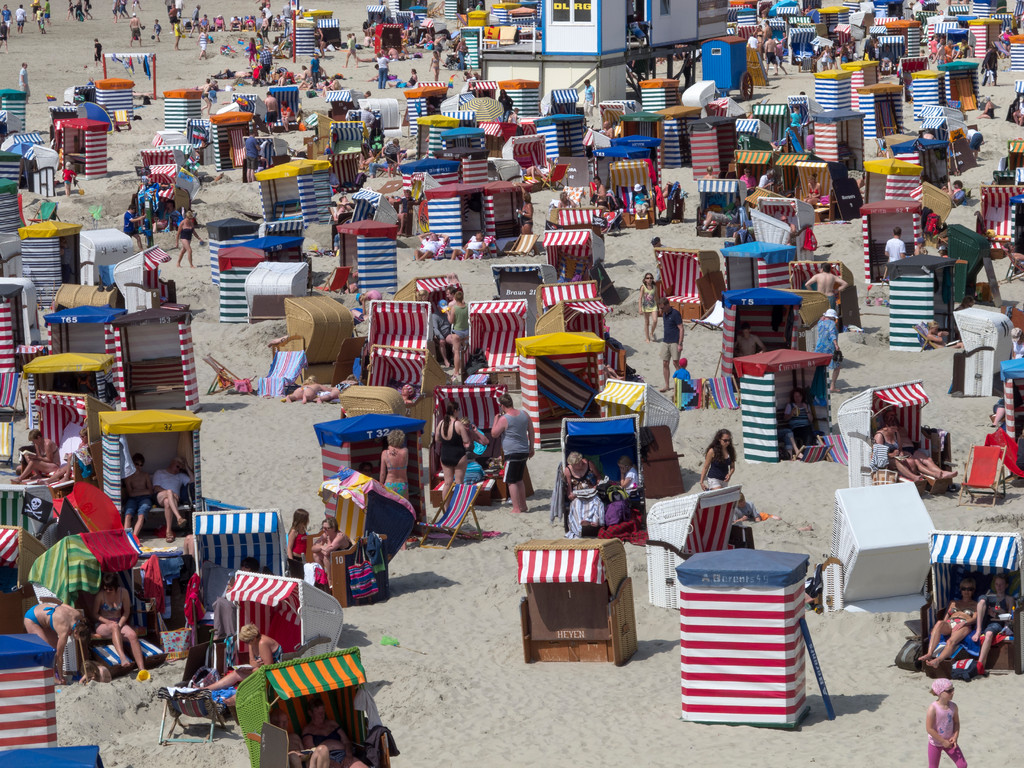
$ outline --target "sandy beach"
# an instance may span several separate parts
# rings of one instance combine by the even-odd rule
[[[807,615],[809,626],[838,718],[829,722],[811,672],[806,685],[811,714],[798,731],[700,726],[680,721],[679,615],[648,604],[645,551],[627,544],[638,625],[639,651],[624,668],[606,664],[524,664],[514,546],[531,538],[560,538],[563,529],[549,522],[548,507],[559,454],[540,451],[528,466],[535,487],[527,515],[512,516],[507,505],[480,509],[480,524],[499,535],[444,551],[412,548],[397,555],[391,566],[392,598],[386,603],[346,610],[342,646],[358,646],[381,715],[402,750],[396,766],[736,765],[799,766],[919,765],[925,762],[924,714],[932,699],[925,676],[897,670],[892,660],[909,635],[910,613]],[[337,405],[298,405],[249,397],[205,394],[214,372],[200,362],[203,479],[206,496],[251,508],[280,508],[287,522],[296,506],[311,509],[314,527],[322,519],[320,451],[311,425],[339,417]],[[60,745],[99,744],[107,768],[245,767],[248,759],[237,724],[209,745],[156,745],[162,704],[156,700],[156,687],[178,682],[183,662],[158,668],[148,684],[124,678],[109,685],[65,686],[56,694]],[[921,378],[930,399],[923,423],[950,431],[954,462],[961,471],[970,447],[984,442],[994,398],[951,398],[949,390],[952,350],[899,354],[888,349],[888,306],[865,306],[860,224],[856,221],[815,226],[820,255],[842,260],[857,277],[865,344],[840,339],[846,359],[831,410],[866,387]],[[835,489],[848,487],[847,468],[833,463],[749,463],[741,459],[733,481],[760,510],[782,517],[756,525],[757,548],[808,554],[812,566],[829,553]],[[16,87],[19,61],[29,61],[32,94],[28,107],[28,129],[44,131],[50,122],[45,97],[103,75],[91,62],[95,37],[108,53],[128,51],[128,24],[111,24],[109,6],[94,6],[95,21],[64,21],[65,9],[57,5],[46,37],[33,28],[11,36],[9,52],[0,53],[0,87]],[[722,243],[695,236],[696,185],[690,168],[665,171],[690,193],[685,223],[642,231],[627,230],[606,240],[606,264],[623,300],[609,317],[612,334],[628,347],[629,363],[651,383],[662,380],[658,344],[645,344],[636,301],[643,272],[656,267],[649,239],[658,235],[666,246],[707,248]],[[218,293],[210,281],[207,247],[199,246],[194,269],[166,264],[161,274],[176,281],[179,301],[192,306],[196,360],[210,353],[239,376],[265,375],[272,357],[266,343],[286,332],[283,320],[243,326],[218,324]],[[163,126],[162,100],[141,108],[130,132],[110,134],[108,177],[82,181],[83,195],[59,198],[62,221],[117,228],[137,181],[138,153]],[[1011,674],[994,674],[957,689],[964,752],[972,766],[1007,764],[1023,745],[1011,727],[1021,715],[1020,680]],[[146,4],[144,51],[157,50],[157,91],[200,85],[216,70],[245,67],[239,33],[218,32],[204,62],[193,37],[175,50],[164,7]],[[976,193],[968,205],[954,210],[949,220],[973,229],[978,190],[1020,129],[1001,119],[1013,97],[1014,73],[1000,71],[998,86],[981,89],[994,98],[1000,120],[968,120],[986,135],[979,166],[960,178]],[[1021,530],[1020,489],[1012,486],[1006,499],[991,509],[956,505],[956,494],[924,498],[937,530],[996,531]],[[687,492],[696,485],[704,449],[717,428],[727,427],[740,439],[740,411],[684,411],[675,437]],[[258,185],[242,185],[237,170],[214,182],[210,167],[195,206],[200,223],[259,210]],[[411,239],[399,247],[399,284],[417,276],[457,272],[470,302],[495,296],[490,262],[414,263]],[[712,376],[721,350],[721,332],[687,327],[684,350],[693,376]],[[323,69],[343,73],[353,89],[376,91],[372,65],[341,70],[344,55],[329,54]],[[776,102],[802,90],[813,93],[812,76],[791,74],[756,92]],[[344,32],[358,30],[366,15],[363,2],[328,2]],[[252,13],[255,3],[227,0],[202,8],[212,16]],[[1024,281],[1001,285],[1003,301],[1020,304]],[[315,283],[322,283],[334,262],[327,256],[314,258]],[[329,246],[327,225],[309,227],[306,241]],[[426,61],[393,64],[400,78],[416,65],[425,80]],[[551,192],[535,195],[537,232]],[[25,192],[25,215],[36,215],[40,198]],[[164,30],[160,45],[150,39],[152,20],[158,16]],[[156,243],[175,256],[173,235],[157,235]],[[135,91],[149,94],[152,83],[139,73]],[[405,648],[381,646],[383,634],[397,637]],[[296,150],[308,133],[283,134]],[[324,111],[323,99],[303,99],[303,107]],[[233,58],[214,54],[223,43],[239,51]],[[98,225],[88,210],[97,203],[104,208]]]

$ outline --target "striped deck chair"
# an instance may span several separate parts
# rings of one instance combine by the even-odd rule
[[[519,238],[509,245],[506,250],[506,255],[513,256],[536,256],[539,237],[538,235],[520,235]]]
[[[706,394],[705,399],[706,406],[712,408],[733,410],[739,408],[739,404],[735,389],[735,385],[731,375],[705,379]]]
[[[285,386],[290,383],[297,382],[307,365],[307,359],[304,351],[276,351],[274,355],[268,376],[258,379],[258,394],[262,397],[279,397],[284,394]]]
[[[468,484],[464,483],[451,485],[449,490],[435,516],[434,521],[424,526],[425,530],[420,542],[422,547],[449,549],[465,523],[467,515],[471,512],[476,530],[475,534],[463,534],[482,541],[483,535],[476,515],[475,502],[482,484]],[[451,536],[443,547],[425,543],[432,532],[439,532]]]
[[[158,692],[158,699],[165,701],[161,721],[159,742],[160,746],[170,743],[209,743],[213,741],[214,729],[217,725],[226,729],[228,708],[215,702],[209,690],[184,691],[162,688]],[[179,722],[183,716],[203,720],[203,726],[209,721],[209,733],[205,738],[183,737],[173,737],[174,731],[180,724],[183,734],[190,724]],[[169,715],[171,719],[170,729],[165,731],[166,722]]]
[[[112,669],[116,668],[120,663],[120,659],[113,645],[100,645],[92,646],[90,649],[96,660],[104,664]],[[166,653],[158,646],[140,637],[139,640],[147,666],[150,666],[150,660],[159,657],[166,657]],[[126,653],[129,653],[128,648],[126,643]],[[158,665],[154,661],[153,666]]]
[[[539,356],[536,360],[537,384],[538,392],[550,401],[580,417],[586,416],[597,394],[596,390],[569,370],[560,364]]]
[[[17,373],[5,373],[0,375],[0,462],[13,466],[14,444],[14,434],[13,423],[17,414],[16,403],[20,395],[20,385],[21,375]]]
[[[128,114],[128,110],[124,109],[125,110],[114,110],[112,117],[112,125],[116,131],[125,130],[131,130],[131,120]]]
[[[849,463],[849,457],[848,450],[842,435],[837,434],[835,435],[825,435],[821,438],[822,442],[828,449],[828,459],[833,462],[847,467]]]
[[[804,447],[801,453],[800,460],[804,463],[815,463],[826,459],[829,451],[829,447],[820,443],[819,445],[809,445]]]

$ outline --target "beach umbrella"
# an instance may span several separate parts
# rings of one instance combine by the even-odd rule
[[[103,107],[93,102],[84,102],[78,105],[78,117],[82,118],[99,121],[106,123],[108,127],[108,132],[113,131],[113,124],[109,115]]]
[[[466,111],[472,111],[476,113],[477,121],[499,121],[504,114],[504,109],[500,103],[494,98],[481,96],[477,96],[469,100],[463,107]]]

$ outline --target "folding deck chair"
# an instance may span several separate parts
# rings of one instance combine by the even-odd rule
[[[536,358],[538,390],[539,393],[560,407],[565,409],[580,417],[585,417],[598,392],[562,365],[545,358]]]
[[[257,384],[259,397],[279,397],[284,394],[286,384],[297,383],[308,363],[304,351],[275,351],[270,370],[266,376],[259,379]]]
[[[325,285],[321,286],[315,286],[316,290],[327,292],[343,292],[347,286],[349,278],[352,269],[349,265],[348,267],[335,267],[329,275]]]
[[[202,358],[203,362],[207,363],[215,372],[215,378],[208,389],[207,394],[214,394],[234,388],[236,382],[243,380],[233,374],[214,358],[210,354]],[[250,378],[243,381],[251,381]]]
[[[931,341],[928,337],[928,327],[926,323],[922,322],[914,325],[914,329],[917,335],[922,350],[938,349],[943,347],[944,345]]]
[[[820,438],[823,445],[827,446],[828,452],[828,459],[833,462],[845,466],[849,465],[849,458],[847,446],[841,435],[825,435]]]
[[[227,728],[228,707],[215,703],[210,690],[201,689],[189,692],[177,691],[161,688],[158,692],[158,699],[165,701],[161,720],[159,744],[164,745],[168,743],[212,743],[215,727]],[[209,733],[205,738],[187,737],[188,736],[173,737],[174,729],[180,724],[183,734],[190,725],[199,725],[195,723],[190,724],[181,722],[182,717],[196,718],[203,721],[202,726],[209,722]],[[165,731],[168,715],[172,721],[169,729]]]
[[[463,534],[480,540],[484,537],[476,515],[475,502],[482,484],[453,484],[444,498],[432,522],[424,525],[425,530],[419,545],[429,548],[449,549],[463,526],[468,513],[472,513],[476,534]],[[429,536],[433,531],[451,535],[447,542],[443,547],[426,543]]]
[[[39,215],[35,218],[30,218],[29,223],[36,223],[53,220],[58,221],[60,220],[57,214],[59,205],[59,202],[44,201],[40,204]]]
[[[1017,477],[1024,478],[1024,471],[1018,465],[1018,459],[1017,442],[1011,439],[1003,429],[998,429],[986,436],[985,445],[990,446],[1004,447],[1006,451],[1003,462],[1004,468]]]
[[[734,410],[740,407],[735,388],[735,384],[731,376],[723,376],[703,380],[707,395],[704,402],[718,409],[725,409]]]
[[[537,246],[539,239],[539,235],[521,235],[506,248],[506,255],[511,256],[536,256]]]
[[[963,497],[966,492],[973,503],[975,495],[991,495],[990,505],[994,507],[997,494],[1006,497],[1006,473],[1004,462],[1006,446],[987,446],[972,446],[967,462],[958,500],[958,506],[963,503]]]
[[[115,110],[111,116],[111,120],[114,130],[118,132],[122,130],[131,130],[131,120],[128,114],[128,110],[124,109],[125,110]]]
[[[17,373],[5,373],[0,375],[0,463],[5,463],[13,467],[14,447],[14,436],[13,423],[17,414],[16,403],[21,396],[20,383],[21,375]],[[24,403],[21,409],[24,413]]]

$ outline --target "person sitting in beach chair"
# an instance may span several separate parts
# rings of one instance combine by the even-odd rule
[[[966,577],[960,581],[961,599],[951,601],[943,618],[935,623],[930,636],[928,650],[917,659],[933,668],[937,667],[945,660],[951,657],[958,647],[961,641],[969,635],[975,624],[977,605],[974,600],[976,584],[974,578]],[[946,638],[945,644],[938,656],[934,656],[943,636]]]
[[[326,705],[322,699],[312,699],[307,708],[308,721],[303,729],[302,742],[305,749],[315,749],[321,746],[326,747],[329,753],[331,766],[336,764],[342,768],[370,768],[366,764],[354,757],[352,741],[338,723],[326,718]]]
[[[192,475],[183,459],[176,457],[169,464],[166,470],[157,470],[153,476],[153,487],[156,494],[157,503],[163,507],[167,531],[165,541],[171,544],[175,539],[172,526],[175,522],[181,530],[186,527],[187,522],[180,512],[180,503],[182,494],[193,480]]]

